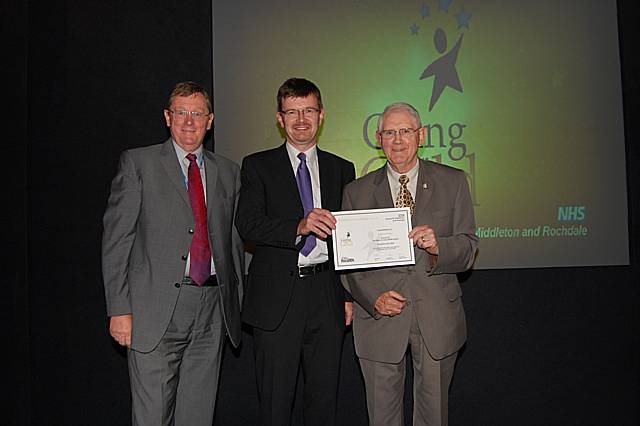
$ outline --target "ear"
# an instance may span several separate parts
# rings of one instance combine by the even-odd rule
[[[277,121],[282,129],[286,128],[285,127],[283,114],[280,112],[276,112],[276,117]]]
[[[378,144],[379,147],[382,147],[382,144],[380,132],[376,130],[375,134],[376,140]]]
[[[167,127],[171,127],[171,118],[170,113],[167,109],[163,109],[165,110],[163,111]]]
[[[210,113],[206,128],[208,130],[210,130],[215,117],[214,113]]]
[[[324,118],[324,110],[325,109],[321,108],[319,114],[319,125],[318,123],[319,127],[322,123]]]
[[[421,147],[423,146],[425,140],[425,136],[426,130],[424,126],[422,127],[421,127],[418,133],[419,137],[419,142],[418,146]]]

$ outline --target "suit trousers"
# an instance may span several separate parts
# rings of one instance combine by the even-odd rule
[[[146,353],[129,350],[128,359],[132,396],[132,425],[195,426],[212,426],[218,382],[222,344],[224,337],[222,332],[223,326],[219,288],[182,285],[175,309],[168,327],[158,346],[152,352]]]
[[[441,360],[434,360],[429,353],[419,329],[415,312],[412,312],[412,319],[409,337],[409,347],[411,351],[413,367],[413,426],[448,426],[448,393],[453,374],[457,352]],[[404,398],[404,387],[406,371],[406,356],[397,364],[373,361],[361,358],[359,359],[365,382],[367,405],[370,426],[404,426],[403,402]],[[404,308],[413,310],[410,304]]]
[[[305,426],[330,426],[335,424],[339,371],[344,331],[344,326],[337,323],[336,319],[335,294],[330,292],[330,286],[336,286],[335,279],[333,271],[325,271],[313,276],[295,279],[294,288],[288,308],[282,323],[273,332],[254,328],[256,372],[260,403],[259,416],[261,424],[268,426],[288,426],[291,422],[291,414],[295,395],[298,372],[301,365],[304,380],[303,401],[304,422]]]

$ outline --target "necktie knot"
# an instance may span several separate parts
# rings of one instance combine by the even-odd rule
[[[300,160],[301,162],[305,162],[306,160],[306,154],[301,152],[297,156]]]
[[[405,187],[409,180],[408,176],[403,174],[399,178],[399,183]]]
[[[186,157],[191,163],[195,162],[197,158],[195,154],[191,153],[188,153]]]

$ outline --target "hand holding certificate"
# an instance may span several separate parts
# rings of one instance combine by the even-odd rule
[[[333,251],[335,270],[341,270],[406,265],[415,264],[415,256],[412,242],[408,236],[411,229],[411,217],[409,208],[392,208],[333,212],[336,221],[336,228],[333,232]]]

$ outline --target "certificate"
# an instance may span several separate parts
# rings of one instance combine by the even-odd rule
[[[359,210],[332,212],[337,221],[336,228],[332,233],[334,264],[336,270],[342,270],[415,264],[415,255],[412,242],[408,236],[411,229],[411,217],[409,207],[395,208]]]

